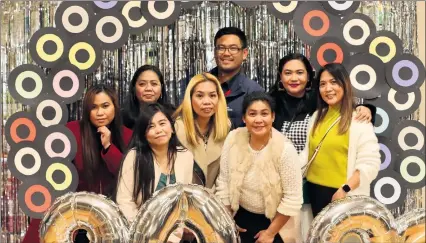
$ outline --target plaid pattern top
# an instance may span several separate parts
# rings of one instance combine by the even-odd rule
[[[299,153],[304,149],[307,137],[308,124],[310,119],[310,117],[308,113],[305,118],[305,119],[297,121],[293,121],[290,127],[288,128],[289,124],[290,126],[290,121],[284,121],[282,127],[281,132],[289,138],[292,142],[298,153]],[[288,132],[285,131],[288,130]]]

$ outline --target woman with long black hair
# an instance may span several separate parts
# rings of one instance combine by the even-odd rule
[[[119,114],[119,107],[117,93],[111,88],[104,85],[96,85],[88,89],[83,100],[83,114],[81,120],[67,123],[67,128],[71,130],[77,142],[77,152],[73,162],[79,174],[79,181],[77,191],[86,191],[111,196],[114,188],[114,182],[119,171],[122,154],[126,152],[127,145],[131,138],[133,132],[122,125]],[[31,243],[40,242],[38,231],[41,220],[37,219],[33,219],[24,238],[23,243]],[[77,243],[89,242],[84,231],[79,231],[75,238]]]
[[[144,109],[137,121],[134,127],[132,142],[129,146],[130,150],[125,157],[122,163],[118,179],[115,199],[126,218],[132,222],[142,204],[148,200],[154,192],[177,182],[184,184],[193,183],[194,163],[193,154],[181,145],[176,135],[171,116],[165,110],[160,104],[148,104]],[[181,235],[177,236],[173,233],[169,239],[170,242],[179,242]]]

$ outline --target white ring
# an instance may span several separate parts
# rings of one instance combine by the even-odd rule
[[[48,136],[45,141],[45,149],[48,156],[52,158],[56,157],[65,158],[70,154],[71,150],[71,144],[68,138],[65,134],[58,132],[54,132]],[[61,140],[64,144],[64,150],[60,153],[58,153],[54,152],[51,146],[52,146],[52,142],[57,139]]]
[[[272,4],[274,8],[278,11],[282,13],[291,13],[297,7],[298,3],[297,1],[291,1],[288,6],[284,6],[279,2],[273,2]]]
[[[329,5],[334,9],[339,11],[343,11],[348,9],[352,6],[353,2],[354,1],[346,1],[343,3],[337,3],[337,1],[328,1]]]
[[[398,143],[401,149],[405,151],[408,150],[414,149],[416,150],[420,150],[423,148],[424,144],[424,138],[422,132],[417,128],[412,126],[408,126],[408,127],[403,128],[398,135]],[[410,133],[416,135],[418,141],[416,145],[412,146],[407,145],[404,139],[407,134],[409,134]]]
[[[89,22],[89,16],[86,10],[80,6],[70,6],[69,8],[65,9],[62,16],[62,20],[63,26],[68,32],[76,34],[79,33],[83,32],[88,26]],[[74,13],[78,14],[82,17],[82,21],[79,25],[73,26],[69,21],[69,16]]]
[[[141,6],[141,2],[139,1],[129,1],[129,2],[125,4],[122,10],[122,15],[127,19],[129,26],[133,28],[137,28],[141,27],[147,23],[147,20],[142,16],[139,20],[133,21],[135,20],[130,19],[129,14],[130,9],[136,7],[140,8]]]
[[[381,116],[383,121],[381,125],[377,127],[375,125],[374,130],[377,135],[378,134],[382,133],[388,128],[389,124],[389,117],[385,111],[379,107],[377,107],[376,114]]]
[[[96,25],[96,34],[98,37],[102,42],[110,44],[116,42],[122,37],[123,33],[123,26],[119,19],[113,16],[105,16],[100,19]],[[105,35],[104,34],[102,30],[103,25],[107,23],[111,23],[115,25],[116,29],[116,30],[113,36],[109,37]]]
[[[41,166],[41,158],[39,154],[35,149],[28,147],[24,147],[17,152],[14,159],[14,163],[16,168],[20,173],[24,175],[29,176],[36,174],[39,170]],[[22,163],[22,159],[24,155],[30,155],[34,158],[35,162],[33,166],[30,168],[24,167]]]
[[[346,41],[350,44],[355,46],[359,46],[364,44],[366,40],[370,35],[371,33],[370,28],[366,22],[364,20],[360,19],[351,19],[344,25],[343,32],[343,36]],[[363,33],[362,37],[356,39],[351,36],[350,33],[351,28],[357,26],[358,26],[362,29]]]
[[[397,91],[391,88],[388,94],[388,101],[392,104],[393,104],[395,108],[399,111],[404,111],[410,108],[414,104],[415,100],[415,93],[413,92],[408,93],[408,100],[403,104],[398,103],[395,99],[396,92]]]
[[[375,71],[371,66],[364,64],[359,64],[353,68],[350,74],[350,78],[352,86],[356,89],[362,91],[366,91],[372,89],[376,83],[377,79],[377,76]],[[360,84],[357,80],[355,75],[362,71],[366,71],[369,75],[369,81],[365,84]]]
[[[72,71],[68,70],[64,70],[60,71],[54,76],[52,85],[55,92],[57,94],[63,98],[69,98],[76,94],[78,90],[80,85],[78,76]],[[61,80],[65,77],[69,77],[71,79],[72,83],[72,88],[68,91],[63,90],[60,85]]]
[[[377,181],[374,187],[374,192],[376,199],[378,199],[381,203],[386,204],[392,204],[396,202],[399,198],[401,195],[401,187],[399,183],[394,178],[388,177],[383,177]],[[388,184],[394,187],[394,193],[391,197],[387,198],[383,196],[380,189],[384,184]]]
[[[156,1],[149,1],[148,4],[148,10],[149,12],[154,18],[162,20],[165,19],[169,18],[173,13],[175,9],[175,5],[174,1],[167,1],[168,5],[168,7],[166,11],[161,13],[156,10],[154,6],[154,5]]]
[[[416,156],[408,156],[402,161],[400,166],[401,174],[401,175],[407,182],[412,183],[417,183],[421,181],[425,178],[426,167],[424,161],[420,158]],[[419,173],[415,176],[411,176],[408,172],[407,170],[408,166],[410,163],[414,163],[418,165],[420,169]]]
[[[17,93],[23,97],[23,98],[30,99],[36,98],[41,92],[43,87],[43,83],[41,77],[36,72],[30,71],[24,71],[17,76],[15,82],[15,86]],[[23,82],[25,78],[29,78],[35,81],[35,89],[29,92],[25,90],[22,86]]]
[[[36,111],[36,116],[44,127],[48,127],[52,125],[56,125],[59,124],[62,118],[62,109],[60,105],[56,101],[52,100],[44,100],[38,104]],[[52,120],[48,120],[44,118],[42,113],[45,107],[52,107],[55,111],[55,116]]]

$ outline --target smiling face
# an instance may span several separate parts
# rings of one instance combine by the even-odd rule
[[[170,140],[173,132],[172,126],[170,122],[165,115],[161,112],[157,112],[152,118],[151,122],[146,132],[146,138],[151,147],[159,147],[168,146]]]
[[[243,61],[247,58],[248,52],[247,48],[242,48],[242,43],[238,36],[231,34],[227,34],[229,35],[224,35],[217,40],[215,48],[215,60],[218,67],[221,71],[226,72],[232,72],[239,69]]]
[[[244,115],[243,119],[249,132],[253,136],[260,137],[269,136],[275,116],[267,102],[263,101],[254,101],[247,109],[246,113]]]
[[[96,127],[107,126],[114,120],[115,116],[115,108],[112,100],[110,96],[104,92],[100,92],[94,96],[94,99],[91,107],[90,114],[90,122]]]
[[[218,94],[216,84],[211,81],[205,81],[198,84],[194,87],[193,92],[191,98],[192,107],[194,111],[198,117],[208,119],[215,114],[217,110],[218,100]]]
[[[149,103],[157,102],[161,95],[161,84],[160,80],[158,76],[155,72],[150,70],[146,70],[140,74],[135,84],[135,89],[138,100],[142,102]]]
[[[287,62],[284,66],[282,71],[280,75],[281,77],[281,81],[284,87],[288,94],[295,97],[303,97],[308,81],[308,74],[305,66],[303,62],[299,60],[295,59]]]
[[[319,88],[319,89],[321,97],[329,106],[340,106],[344,95],[344,90],[340,82],[333,77],[328,71],[323,71],[320,77]]]

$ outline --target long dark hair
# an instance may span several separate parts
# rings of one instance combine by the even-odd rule
[[[317,77],[317,83],[319,84],[321,76],[323,72],[328,71],[334,78],[343,89],[344,91],[340,109],[341,119],[339,123],[339,134],[343,134],[348,130],[351,123],[353,111],[354,111],[355,105],[354,97],[352,91],[352,87],[349,74],[343,65],[338,63],[329,63],[331,64],[326,64],[323,68],[319,70]],[[318,125],[324,118],[327,113],[329,105],[323,100],[319,91],[320,85],[317,85],[317,97],[318,109],[317,107],[318,114],[315,121],[313,128],[314,133]]]
[[[105,166],[105,162],[102,162],[101,153],[102,147],[99,134],[97,132],[97,128],[90,122],[90,115],[95,97],[98,93],[104,93],[108,95],[112,101],[115,109],[114,120],[107,126],[111,132],[111,144],[113,144],[122,152],[124,152],[125,147],[122,135],[122,126],[119,114],[119,104],[117,95],[114,89],[103,84],[99,84],[89,88],[86,93],[83,100],[83,111],[82,118],[80,121],[80,129],[82,145],[82,155],[84,163],[84,171],[85,177],[89,184],[93,184],[95,180],[98,171],[101,166]]]
[[[142,197],[142,204],[149,199],[154,191],[154,181],[155,177],[153,152],[146,138],[146,134],[152,121],[152,117],[159,112],[163,113],[167,118],[171,124],[173,132],[168,145],[168,163],[172,166],[172,170],[174,170],[174,163],[178,152],[186,150],[180,143],[176,135],[172,118],[165,110],[163,106],[157,103],[145,104],[143,106],[144,112],[141,112],[140,115],[135,124],[132,139],[130,143],[129,148],[136,150],[136,154],[134,166],[134,171],[133,178],[134,176],[133,199],[136,203],[140,193]],[[120,181],[122,174],[122,169],[120,169],[119,178]]]
[[[298,53],[291,53],[287,55],[280,59],[277,70],[277,76],[275,86],[274,84],[272,88],[271,86],[270,92],[278,91],[278,90],[282,89],[281,74],[286,63],[293,60],[297,60],[301,61],[304,65],[307,72],[308,77],[308,81],[306,87],[307,88],[311,88],[313,83],[314,78],[314,73],[313,68],[310,63],[307,57],[302,54]]]
[[[143,72],[148,71],[153,71],[158,76],[161,86],[161,93],[160,97],[157,101],[158,104],[164,105],[168,104],[167,96],[166,93],[166,89],[163,75],[158,67],[151,65],[143,65],[136,70],[129,85],[129,90],[125,101],[125,105],[123,111],[123,122],[125,126],[132,129],[139,115],[141,106],[141,102],[138,98],[136,94],[136,83],[139,77]]]

